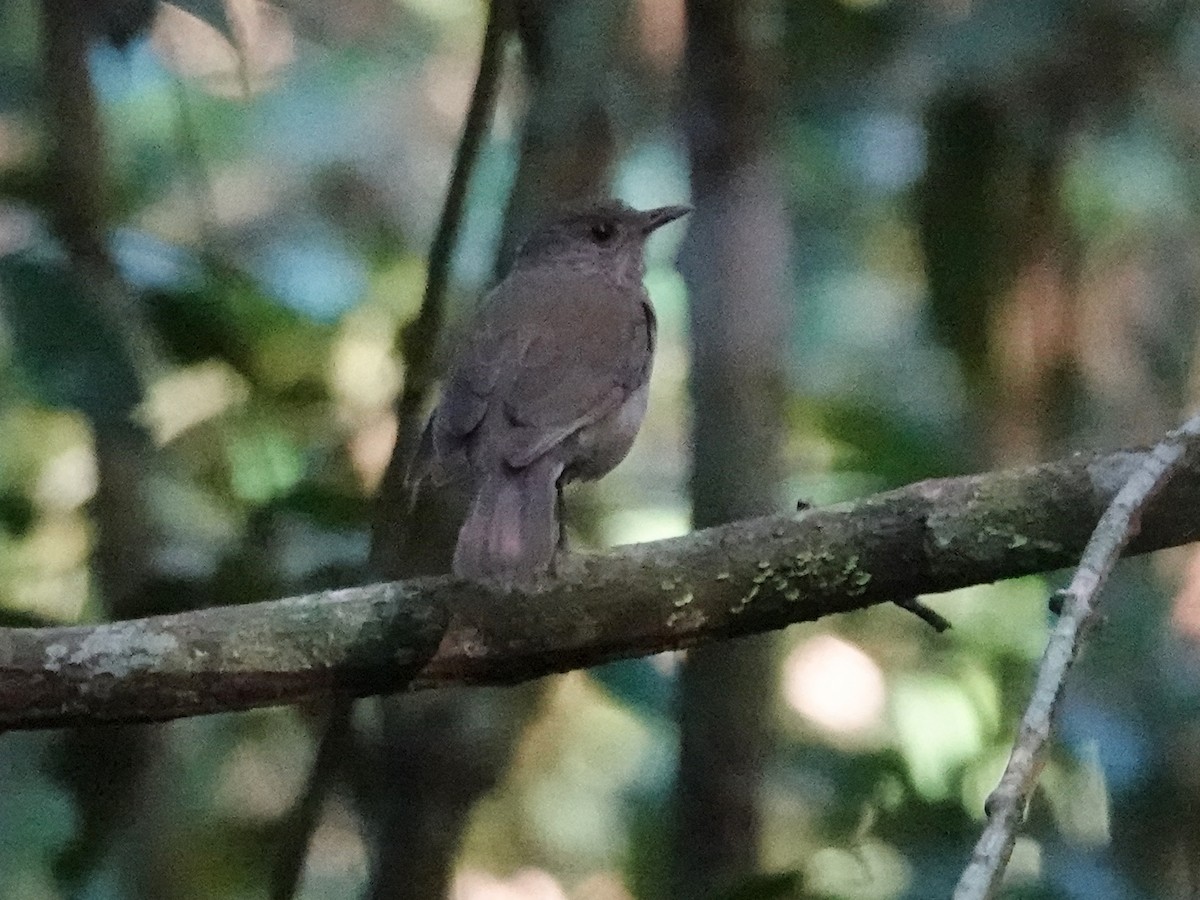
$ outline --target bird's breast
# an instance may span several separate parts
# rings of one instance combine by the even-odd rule
[[[632,392],[624,402],[606,416],[579,430],[569,439],[568,462],[564,472],[565,480],[591,480],[601,477],[623,460],[631,448],[646,412],[648,396],[648,381]]]

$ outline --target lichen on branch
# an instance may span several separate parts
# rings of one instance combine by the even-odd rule
[[[510,591],[446,577],[414,579],[261,603],[100,625],[0,630],[0,729],[50,727],[82,722],[152,720],[296,702],[337,692],[360,696],[394,691],[419,669],[410,690],[450,685],[511,683],[618,659],[747,635],[908,597],[1074,565],[1106,506],[1141,461],[1142,452],[1129,451],[1103,456],[1080,455],[1038,466],[924,482],[834,506],[746,520],[672,539],[619,548],[606,554],[566,556],[554,577],[528,591]],[[1172,480],[1147,508],[1129,552],[1143,552],[1200,539],[1200,454],[1192,447]]]

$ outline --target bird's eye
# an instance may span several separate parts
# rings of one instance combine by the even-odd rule
[[[598,243],[604,244],[611,240],[615,233],[615,229],[612,223],[606,221],[603,221],[592,224],[590,230],[592,238]]]

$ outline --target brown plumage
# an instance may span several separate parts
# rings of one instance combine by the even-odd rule
[[[473,499],[457,541],[452,571],[467,578],[495,578],[510,584],[527,581],[550,567],[559,540],[558,491],[565,481],[598,478],[613,468],[628,453],[644,416],[655,338],[655,317],[643,284],[645,240],[654,229],[688,212],[686,206],[640,211],[609,201],[564,216],[534,232],[519,251],[512,270],[490,294],[452,364],[441,400],[432,415],[412,472],[417,483],[428,473],[469,472]]]

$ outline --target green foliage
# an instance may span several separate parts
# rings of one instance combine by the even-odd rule
[[[921,236],[930,294],[930,312],[938,335],[962,360],[966,370],[976,381],[986,368],[989,339],[988,322],[996,300],[1012,278],[1013,214],[1018,190],[1010,129],[995,101],[983,93],[953,93],[940,99],[929,113],[928,137],[930,152],[920,199]]]
[[[774,873],[746,879],[733,889],[719,894],[714,900],[790,900],[803,896],[800,890],[801,880],[799,873]]]
[[[27,255],[0,260],[0,289],[3,293],[4,313],[11,334],[15,357],[42,403],[77,409],[95,421],[114,422],[130,415],[140,398],[141,386],[125,342],[113,326],[114,307],[103,308],[112,299],[104,296],[104,284],[86,284],[60,261],[37,259]]]

